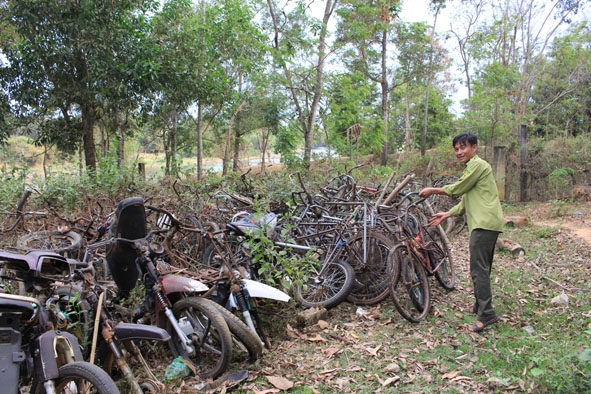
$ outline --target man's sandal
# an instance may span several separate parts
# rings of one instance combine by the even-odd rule
[[[472,331],[476,333],[482,332],[485,328],[493,324],[497,323],[500,319],[498,317],[494,317],[490,319],[485,321],[478,321],[472,324]],[[482,323],[482,326],[479,326],[478,323]]]

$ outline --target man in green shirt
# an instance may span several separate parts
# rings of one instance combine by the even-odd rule
[[[498,193],[491,166],[485,161],[476,155],[478,141],[476,136],[472,134],[462,134],[455,137],[452,143],[456,158],[466,166],[464,172],[457,182],[440,188],[425,188],[420,191],[419,196],[426,197],[435,194],[444,194],[454,198],[462,196],[462,200],[447,212],[438,212],[430,218],[429,225],[436,226],[451,216],[460,216],[466,213],[470,239],[470,272],[474,287],[475,302],[473,311],[477,316],[477,320],[472,326],[473,332],[479,332],[488,326],[499,321],[492,304],[492,295],[490,279],[495,246],[498,236],[502,232],[504,220]]]

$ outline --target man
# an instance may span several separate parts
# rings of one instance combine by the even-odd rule
[[[466,166],[464,172],[457,182],[440,188],[427,187],[420,191],[419,196],[426,197],[435,194],[444,194],[454,198],[462,196],[462,201],[446,212],[438,212],[430,218],[429,225],[436,226],[451,216],[460,216],[466,213],[470,237],[469,249],[470,253],[470,272],[474,287],[475,302],[473,311],[477,316],[477,320],[472,326],[472,331],[479,332],[499,320],[493,307],[490,279],[495,246],[498,236],[502,231],[504,220],[498,193],[491,166],[476,154],[478,141],[476,136],[472,134],[462,134],[455,137],[452,143],[456,158]]]

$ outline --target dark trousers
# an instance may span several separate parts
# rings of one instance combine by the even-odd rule
[[[491,281],[490,280],[495,247],[499,232],[480,229],[475,229],[471,232],[469,245],[470,251],[470,272],[474,288],[474,295],[476,299],[475,305],[477,312],[478,320],[482,321],[486,321],[496,316],[492,301]]]

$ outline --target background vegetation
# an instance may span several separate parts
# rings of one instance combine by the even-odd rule
[[[393,155],[406,152],[429,157],[431,149],[448,144],[450,136],[465,131],[476,133],[491,158],[496,146],[507,146],[509,188],[525,171],[541,170],[527,178],[528,199],[545,198],[566,186],[589,183],[586,150],[579,149],[590,134],[590,39],[585,0],[540,1],[432,0],[424,22],[406,22],[403,11],[415,4],[392,0],[239,1],[235,0],[17,1],[0,1],[0,143],[14,136],[28,137],[39,149],[45,177],[52,158],[60,157],[78,165],[77,174],[94,178],[102,160],[121,168],[145,160],[143,153],[161,153],[161,175],[189,174],[201,180],[207,175],[205,157],[217,157],[223,160],[223,174],[241,169],[245,155],[269,161],[269,153],[278,153],[285,164],[309,167],[314,145],[329,146],[332,152],[347,157],[373,155],[381,166],[392,166]],[[542,154],[553,147],[568,154],[570,164]],[[449,28],[437,25],[445,9],[451,17]],[[517,138],[520,125],[527,126],[527,146]],[[456,103],[458,86],[467,93],[461,103]],[[531,162],[520,159],[524,148]],[[523,200],[523,193],[511,194]]]

